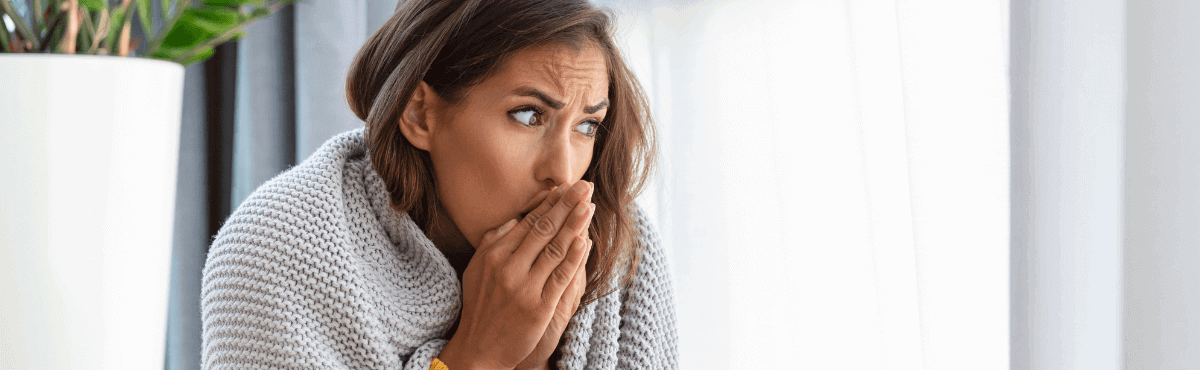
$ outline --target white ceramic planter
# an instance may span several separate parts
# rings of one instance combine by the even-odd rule
[[[184,67],[175,63],[144,59],[95,56],[0,54],[0,367],[20,369],[161,369],[164,361],[168,285]]]

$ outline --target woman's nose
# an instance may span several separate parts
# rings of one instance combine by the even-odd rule
[[[535,176],[549,187],[569,183],[574,177],[573,170],[571,165],[574,154],[570,141],[570,137],[566,130],[557,130],[550,135],[544,137],[538,161],[535,165]]]

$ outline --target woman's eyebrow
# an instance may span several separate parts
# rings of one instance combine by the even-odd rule
[[[552,99],[544,93],[534,88],[519,88],[513,92],[513,95],[534,97],[540,99],[545,104],[556,110],[561,109],[565,106],[564,103]],[[610,104],[607,97],[596,105],[584,108],[584,112],[588,114],[596,113],[601,109],[605,108]]]
[[[592,114],[597,112],[602,109],[606,108],[610,103],[607,97],[597,104],[593,106],[584,108],[584,112],[588,114]]]

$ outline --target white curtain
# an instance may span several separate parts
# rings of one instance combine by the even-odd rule
[[[660,134],[662,160],[656,183],[639,202],[653,214],[672,261],[678,308],[682,369],[701,369],[733,367],[839,369],[1007,369],[1009,364],[1009,250],[1008,1],[787,0],[783,1],[601,1],[617,10],[623,49],[648,92]]]

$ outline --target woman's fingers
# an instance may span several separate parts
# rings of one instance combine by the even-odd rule
[[[575,274],[570,283],[559,299],[555,309],[554,315],[547,329],[546,335],[550,336],[553,344],[557,344],[558,340],[561,336],[571,318],[578,309],[584,291],[586,287],[586,270],[585,266],[592,244],[590,240],[584,239],[586,244],[583,255],[578,264]],[[544,337],[543,341],[547,341]]]
[[[583,257],[579,262],[576,268],[576,272],[569,286],[560,299],[556,310],[564,314],[566,319],[570,318],[578,307],[584,290],[586,286],[586,264],[593,242],[584,238],[586,245],[584,250]]]
[[[531,279],[536,282],[545,281],[555,268],[564,262],[564,258],[572,242],[577,238],[587,239],[584,235],[593,215],[594,208],[589,202],[579,202],[558,234],[537,254],[530,271]]]
[[[580,263],[586,255],[587,242],[583,238],[576,236],[567,253],[563,261],[551,272],[544,285],[542,291],[542,298],[543,302],[558,302],[566,289],[570,284],[580,266]]]
[[[496,241],[506,235],[518,223],[518,219],[512,219],[507,222],[496,229],[488,231],[483,237],[478,249],[482,250],[487,248],[494,244]]]
[[[552,260],[548,262],[556,266],[562,259],[571,243],[561,240],[555,242],[555,237],[561,233],[567,233],[571,237],[579,235],[580,231],[579,225],[567,223],[568,218],[580,203],[585,201],[591,192],[591,185],[584,181],[579,181],[566,190],[559,201],[547,212],[536,216],[532,213],[519,225],[528,228],[528,232],[513,255],[511,262],[514,266],[524,266],[526,272],[532,267],[535,259],[546,257]]]
[[[569,187],[559,186],[554,189],[547,191],[540,205],[519,221],[512,230],[504,235],[497,236],[496,241],[496,252],[507,257],[517,250],[520,245],[521,240],[526,236],[530,229],[529,223],[533,220],[540,218],[552,209],[561,197],[563,192]],[[509,242],[497,243],[501,240],[506,240]],[[482,241],[480,245],[485,245]],[[539,198],[544,195],[538,195]]]

